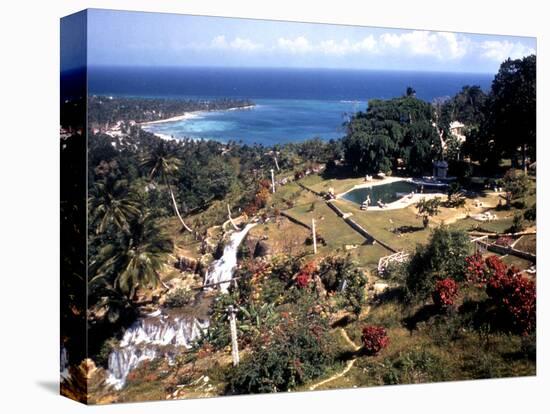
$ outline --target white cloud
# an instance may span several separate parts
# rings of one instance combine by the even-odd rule
[[[388,32],[377,35],[370,34],[364,38],[355,40],[343,39],[328,39],[313,41],[304,36],[290,37],[280,37],[272,42],[263,44],[246,37],[239,37],[229,38],[223,35],[216,36],[209,43],[184,45],[178,44],[174,48],[213,49],[246,52],[277,52],[295,55],[306,54],[316,54],[330,56],[370,55],[385,56],[420,57],[433,58],[443,61],[458,61],[467,55],[480,57],[497,62],[501,62],[508,57],[517,58],[535,53],[534,49],[517,40],[492,40],[480,41],[462,34],[445,32],[423,31]]]
[[[282,50],[287,51],[294,54],[303,53],[309,52],[313,50],[313,48],[308,39],[302,36],[300,36],[293,39],[279,38],[277,42],[277,47]]]
[[[464,56],[470,49],[470,40],[464,36],[459,34],[443,32],[417,31],[411,31],[402,34],[390,33],[383,33],[380,37],[381,48],[387,51],[407,53],[411,55],[428,56],[432,56],[441,59],[458,59]]]
[[[507,40],[502,41],[485,41],[481,44],[482,56],[488,59],[501,62],[509,57],[513,59],[521,58],[528,55],[534,54],[535,50],[519,42],[511,42]]]
[[[256,43],[251,40],[247,38],[236,37],[232,40],[228,41],[224,35],[217,36],[211,41],[210,45],[212,48],[223,49],[230,49],[244,51],[255,51],[263,48],[263,44]]]
[[[372,52],[376,50],[377,42],[374,36],[370,35],[359,41],[353,42],[347,39],[339,40],[327,39],[329,40],[323,40],[318,43],[312,43],[305,36],[300,36],[293,39],[285,38],[280,38],[278,39],[276,48],[280,50],[294,54],[299,54],[315,52],[330,55],[346,55],[354,53],[367,52]]]
[[[351,42],[347,39],[340,41],[328,40],[320,42],[320,43],[316,49],[326,54],[345,55],[354,53],[367,52],[373,52],[376,50],[377,42],[374,37],[371,35],[357,42]]]

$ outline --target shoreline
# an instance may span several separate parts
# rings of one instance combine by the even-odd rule
[[[224,109],[200,110],[187,112],[181,115],[179,115],[168,118],[151,121],[144,122],[137,124],[140,126],[145,126],[158,124],[170,122],[174,122],[186,120],[195,118],[199,117],[201,113],[232,111],[239,110],[252,109],[257,105],[253,104],[251,105],[241,106]]]

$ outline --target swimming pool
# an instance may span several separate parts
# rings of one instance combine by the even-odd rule
[[[423,193],[440,193],[445,192],[445,189],[440,186],[435,186],[423,185],[408,181],[402,180],[404,181],[395,181],[390,183],[358,188],[352,190],[342,195],[343,199],[359,204],[363,203],[368,196],[370,197],[371,205],[375,206],[378,200],[380,200],[385,203],[392,203],[413,192],[418,193],[421,191],[421,187],[423,186]]]

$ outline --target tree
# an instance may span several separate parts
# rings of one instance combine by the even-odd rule
[[[126,180],[117,180],[107,177],[105,179],[96,182],[92,188],[89,203],[93,225],[95,225],[95,229],[97,234],[105,232],[109,225],[113,224],[120,231],[128,232],[130,226],[129,222],[139,215],[139,204],[131,194],[129,193]]]
[[[345,160],[356,172],[376,174],[381,171],[386,173],[397,168],[400,160],[404,161],[406,167],[411,174],[419,175],[431,168],[432,160],[441,155],[441,143],[437,130],[434,125],[435,111],[431,105],[411,95],[389,100],[374,99],[370,101],[366,112],[358,112],[347,124],[347,133],[342,142]]]
[[[156,148],[146,154],[142,159],[141,166],[149,170],[149,178],[152,179],[159,176],[169,191],[172,201],[174,210],[183,227],[188,231],[192,233],[192,230],[184,221],[179,211],[176,199],[170,183],[171,176],[177,171],[181,163],[179,159],[176,157],[174,152],[169,149],[164,141],[160,141],[156,147]]]
[[[361,312],[362,306],[365,300],[365,293],[364,291],[367,280],[364,274],[351,259],[350,256],[330,256],[323,259],[319,267],[319,275],[325,289],[330,293],[338,292],[343,301],[344,306],[357,315]]]
[[[499,160],[503,157],[510,157],[513,161],[521,155],[524,171],[527,166],[526,160],[528,155],[532,160],[536,159],[536,56],[532,55],[523,58],[514,60],[508,59],[502,63],[498,72],[493,81],[491,89],[484,111],[484,117],[478,130],[473,131],[473,135],[467,135],[467,145],[473,158],[483,162],[488,159],[493,166],[499,165],[494,161]]]
[[[513,169],[509,169],[506,173],[502,179],[501,182],[506,193],[506,198],[507,206],[510,207],[512,199],[518,199],[522,198],[527,194],[529,187],[529,180],[528,175],[524,173]]]
[[[100,248],[97,255],[92,260],[90,266],[90,285],[99,281],[110,283],[118,290],[131,299],[139,286],[153,288],[161,284],[159,272],[163,265],[167,254],[173,252],[173,243],[169,236],[163,233],[153,221],[148,214],[144,214],[133,222],[128,234],[123,234],[121,238],[105,245]]]
[[[430,217],[436,216],[440,212],[439,208],[441,204],[441,201],[439,197],[429,199],[423,198],[416,203],[415,207],[417,208],[418,214],[422,217],[424,228],[428,228]]]
[[[450,99],[447,100],[440,105],[438,109],[438,122],[440,126],[448,128],[449,124],[453,121],[458,121],[465,124],[467,128],[478,127],[482,122],[485,116],[485,108],[487,101],[487,96],[480,86],[474,85],[465,85],[460,92]]]
[[[458,281],[464,280],[467,263],[465,258],[470,254],[471,244],[468,235],[464,231],[458,230],[452,230],[442,226],[435,229],[427,245],[417,247],[417,248],[408,265],[406,271],[406,286],[411,295],[421,299],[426,299],[434,291],[436,282],[443,279],[448,278]]]
[[[405,96],[410,97],[415,97],[416,95],[416,90],[410,86],[409,85],[406,89],[406,91]]]

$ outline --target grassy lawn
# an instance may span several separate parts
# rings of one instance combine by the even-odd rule
[[[285,210],[294,206],[304,204],[311,203],[318,199],[318,197],[312,193],[304,189],[294,182],[292,182],[286,185],[278,187],[275,193],[271,195],[270,205],[281,210]]]
[[[502,233],[508,230],[512,224],[513,217],[505,217],[494,221],[482,222],[469,218],[462,219],[455,222],[450,225],[451,228],[460,229],[467,231],[474,231],[489,232]]]
[[[516,249],[534,254],[536,254],[536,235],[528,235],[526,236],[522,236],[515,245]]]
[[[311,212],[311,203],[301,205],[286,211],[286,213],[299,220],[311,226],[311,219],[315,218],[316,221],[317,231],[326,241],[326,246],[319,244],[319,254],[323,256],[336,253],[341,254],[349,254],[360,266],[372,269],[377,266],[379,258],[392,253],[390,251],[378,244],[372,245],[365,245],[365,239],[350,227],[343,219],[338,217],[323,201],[319,200],[314,203],[314,208]]]
[[[333,249],[342,248],[346,245],[359,245],[364,243],[365,239],[352,229],[326,205],[324,201],[318,200],[313,203],[314,208],[311,212],[311,203],[300,205],[286,211],[286,213],[310,226],[313,217],[316,221],[317,232],[327,241],[327,246]]]
[[[323,385],[317,389],[334,389],[355,386],[359,387],[409,383],[420,383],[461,380],[536,375],[536,364],[521,351],[521,339],[518,335],[490,334],[487,342],[482,341],[478,333],[470,330],[460,330],[456,337],[450,336],[445,322],[437,329],[428,324],[420,324],[416,330],[410,331],[403,326],[403,318],[416,309],[409,309],[395,301],[390,300],[373,306],[364,319],[350,323],[345,328],[348,335],[355,343],[360,344],[361,328],[366,325],[385,325],[390,341],[389,346],[376,356],[359,355],[353,367],[343,376]]]
[[[330,187],[334,188],[335,193],[338,194],[346,191],[352,188],[353,186],[364,183],[364,178],[359,177],[357,178],[337,178],[325,180],[321,179],[315,183],[311,184],[306,184],[304,181],[304,184],[313,190],[319,192],[326,192]]]
[[[501,256],[503,262],[509,265],[512,265],[516,267],[521,270],[525,270],[530,268],[533,264],[531,261],[511,255]]]
[[[416,217],[416,210],[412,207],[397,210],[377,211],[361,211],[355,204],[345,200],[338,200],[334,202],[344,211],[353,213],[353,219],[357,222],[376,238],[397,250],[413,251],[417,244],[426,242],[430,235],[430,230],[423,227],[420,219]]]
[[[272,254],[290,254],[295,255],[309,248],[305,243],[306,238],[310,235],[310,231],[302,226],[296,224],[284,217],[281,217],[278,223],[272,222],[256,226],[251,229],[249,235],[256,238],[267,237],[267,242],[272,250]]]

